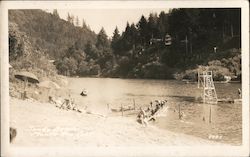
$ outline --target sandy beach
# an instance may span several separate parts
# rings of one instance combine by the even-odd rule
[[[69,110],[69,111],[59,109],[52,104],[46,103],[41,103],[36,101],[22,100],[14,98],[10,98],[10,126],[11,126],[17,129],[17,136],[11,145],[16,146],[105,146],[152,146],[171,146],[176,145],[180,146],[199,145],[220,145],[222,144],[187,135],[172,132],[160,129],[152,125],[144,126],[136,122],[135,117],[107,116],[103,116],[95,114],[81,113]]]

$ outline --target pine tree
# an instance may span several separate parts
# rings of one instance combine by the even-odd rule
[[[72,24],[74,24],[74,16],[69,14],[69,12],[67,16],[67,21]]]
[[[69,13],[67,15],[67,21],[71,23],[71,17]]]
[[[54,9],[53,11],[53,15],[59,18],[59,15],[57,9]]]
[[[148,30],[147,22],[146,18],[142,15],[140,20],[137,25],[138,29],[141,39],[141,44],[144,45],[149,41],[150,37]]]
[[[97,40],[96,45],[98,49],[103,49],[109,47],[109,42],[105,31],[103,27],[102,27],[100,31],[97,36]]]
[[[130,32],[132,40],[132,43],[135,44],[136,44],[138,36],[138,32],[136,27],[134,23],[132,23],[130,27]]]
[[[155,38],[158,36],[157,23],[158,18],[156,13],[154,13],[156,14],[150,13],[148,20],[149,34],[150,32],[151,38],[153,36]]]
[[[75,19],[74,15],[71,15],[71,24],[73,24],[74,26]]]
[[[169,28],[168,20],[168,16],[169,15],[165,14],[166,13],[162,11],[159,15],[158,22],[157,26],[160,36],[163,37],[168,33],[169,35],[169,33],[168,26]]]
[[[116,43],[120,38],[121,37],[119,33],[119,31],[117,27],[116,25],[116,27],[113,34],[112,39],[112,43]]]
[[[111,44],[111,46],[114,51],[114,53],[118,52],[119,50],[120,45],[119,47],[119,41],[121,38],[120,33],[119,35],[119,31],[117,27],[116,25],[116,27],[113,34]]]
[[[87,27],[86,23],[84,19],[82,19],[82,28],[88,28],[88,25]]]
[[[80,26],[80,24],[78,16],[76,16],[76,26]]]

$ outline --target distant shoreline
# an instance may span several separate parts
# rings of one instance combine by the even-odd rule
[[[133,78],[117,77],[105,77],[89,76],[68,76],[60,75],[63,76],[67,78],[96,78],[111,79],[128,79],[143,80],[167,80],[178,81],[187,83],[191,83],[192,84],[197,83],[197,81],[188,80],[184,80],[174,79],[175,78],[171,79],[167,79],[155,78]],[[214,81],[214,83],[218,84],[223,83],[221,84],[226,83],[242,83],[242,81],[238,81],[238,80],[236,81],[231,81],[227,82],[223,81]]]

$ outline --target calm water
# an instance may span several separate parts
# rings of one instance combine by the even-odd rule
[[[137,107],[148,105],[150,101],[167,99],[169,108],[167,112],[165,113],[154,122],[151,124],[161,128],[176,132],[182,133],[220,142],[235,145],[240,145],[242,141],[242,104],[234,104],[220,103],[216,105],[211,105],[211,111],[212,123],[208,123],[210,106],[197,102],[202,95],[202,89],[198,89],[196,84],[186,84],[182,82],[171,80],[154,80],[132,79],[122,79],[100,78],[70,78],[70,92],[80,106],[88,105],[90,109],[98,113],[107,114],[107,103],[112,108],[117,108],[121,106],[133,106],[133,101],[135,101]],[[234,83],[232,84],[215,84],[218,98],[238,98],[237,88],[241,88],[241,84]],[[178,120],[178,108],[179,104],[184,115],[182,120]],[[82,97],[79,95],[82,89],[88,89],[88,96]],[[216,138],[217,135],[217,139],[211,139],[211,137]]]

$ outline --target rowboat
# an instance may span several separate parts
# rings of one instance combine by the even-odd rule
[[[84,89],[80,94],[82,96],[87,96],[87,90]]]

